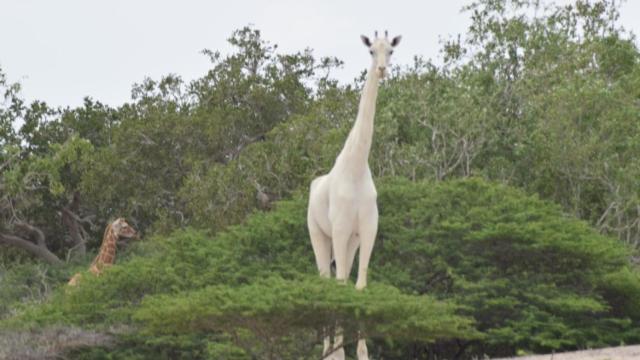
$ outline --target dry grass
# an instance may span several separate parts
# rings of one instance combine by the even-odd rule
[[[35,329],[27,331],[7,332],[0,332],[0,359],[14,360],[47,359],[58,359],[67,351],[77,348],[89,346],[109,346],[115,338],[111,335],[94,331],[90,331],[75,327],[49,327],[41,329]]]

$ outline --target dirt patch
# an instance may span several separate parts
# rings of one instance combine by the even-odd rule
[[[505,360],[509,359],[518,360],[625,360],[640,359],[640,345],[630,346],[606,348],[593,350],[588,350],[572,352],[551,354],[519,357],[498,359],[494,360]]]
[[[89,331],[74,327],[49,327],[47,328],[24,331],[0,332],[0,359],[14,360],[45,359],[58,359],[61,354],[68,350],[81,347],[92,346],[106,346],[112,343],[113,336],[93,331]]]

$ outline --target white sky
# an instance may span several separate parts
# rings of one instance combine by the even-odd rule
[[[0,66],[11,81],[18,81],[23,85],[22,95],[29,101],[40,99],[54,106],[79,106],[86,95],[107,104],[117,106],[129,100],[131,86],[147,77],[156,79],[169,73],[178,74],[188,81],[203,75],[209,67],[208,59],[199,52],[206,48],[227,54],[232,50],[226,41],[232,31],[249,24],[262,31],[263,39],[279,45],[280,52],[294,52],[310,46],[316,56],[336,56],[345,62],[344,68],[335,74],[341,81],[350,81],[369,65],[369,55],[359,41],[359,34],[372,36],[373,30],[389,30],[391,35],[402,34],[404,40],[394,53],[393,64],[411,64],[414,54],[437,60],[441,46],[439,40],[464,32],[469,23],[469,14],[460,12],[461,7],[471,0],[418,1],[280,0],[175,1],[157,0],[0,0]],[[636,34],[640,33],[640,0],[628,0],[622,7],[622,24]]]

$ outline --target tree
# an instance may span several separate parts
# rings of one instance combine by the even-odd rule
[[[5,146],[16,143],[17,139],[13,125],[16,119],[20,117],[24,109],[24,101],[19,97],[20,87],[20,83],[9,83],[7,77],[0,66],[0,93],[2,97],[2,100],[0,104],[0,156],[0,160],[6,161]]]
[[[39,156],[27,150],[21,162],[11,162],[0,176],[0,183],[5,190],[0,200],[0,207],[4,226],[0,234],[0,242],[21,248],[51,264],[60,265],[62,261],[51,247],[61,245],[46,238],[46,233],[54,234],[63,231],[55,219],[62,219],[63,225],[67,227],[70,237],[69,241],[83,256],[86,249],[86,239],[87,233],[83,226],[86,223],[92,224],[90,218],[80,218],[78,214],[80,205],[79,193],[68,185],[83,171],[81,159],[93,150],[92,146],[87,141],[74,137],[63,144],[52,144],[50,154]],[[63,237],[53,235],[54,240]],[[18,147],[12,150],[18,153]]]

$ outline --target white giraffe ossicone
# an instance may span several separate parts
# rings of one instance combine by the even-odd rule
[[[400,35],[389,41],[386,30],[384,39],[376,36],[373,42],[366,36],[361,36],[362,41],[367,47],[372,57],[372,61],[362,92],[356,120],[343,148],[329,173],[313,180],[311,184],[307,221],[318,270],[323,277],[331,277],[331,261],[335,258],[336,280],[346,282],[350,274],[356,252],[359,248],[359,262],[356,289],[361,290],[367,286],[367,271],[377,232],[378,222],[377,194],[368,163],[374,128],[374,118],[379,82],[386,74],[394,47],[400,42]],[[329,336],[324,339],[324,356],[329,356],[334,359],[344,359],[344,354],[341,330],[337,330],[332,349]],[[357,348],[358,360],[368,359],[366,343],[364,339],[359,339]],[[326,354],[336,348],[331,355]]]

